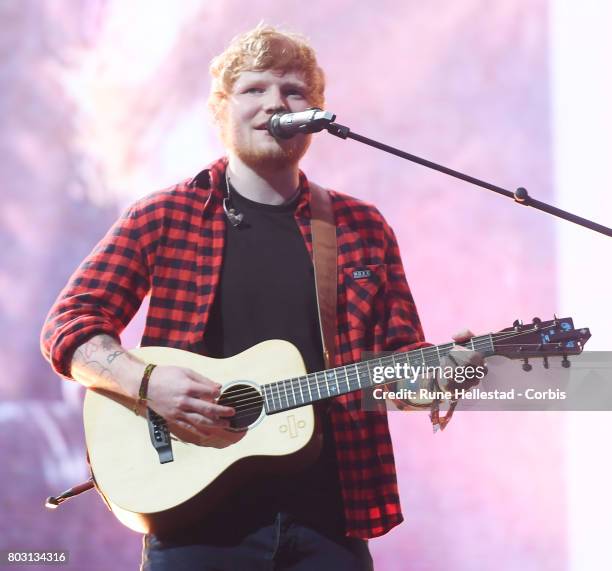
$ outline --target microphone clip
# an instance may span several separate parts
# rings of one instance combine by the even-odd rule
[[[233,227],[238,227],[242,223],[244,218],[244,214],[236,210],[231,204],[231,187],[227,167],[225,173],[226,190],[227,194],[224,198],[222,204],[224,212],[229,221]]]
[[[236,211],[233,207],[229,206],[229,197],[225,197],[223,200],[223,209],[227,218],[233,227],[238,227],[242,223],[244,218],[244,214]]]

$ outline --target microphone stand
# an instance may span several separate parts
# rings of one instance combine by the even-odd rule
[[[335,115],[330,113],[330,119],[324,124],[318,123],[313,130],[308,129],[308,132],[317,132],[325,129],[331,134],[342,139],[349,138],[378,149],[399,157],[419,164],[510,198],[520,205],[529,206],[605,235],[612,238],[612,229],[558,208],[544,202],[532,198],[524,187],[520,187],[514,192],[505,189],[463,173],[403,151],[353,132],[348,127],[335,123]]]

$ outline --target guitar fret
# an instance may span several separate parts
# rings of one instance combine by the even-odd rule
[[[285,394],[285,398],[287,406],[289,406],[289,402],[287,390],[286,385],[286,380],[283,380],[282,383],[283,389]],[[281,404],[282,406],[282,401]]]
[[[335,378],[336,386],[337,386],[338,394],[341,394],[341,392],[337,375],[337,370],[335,369],[334,368],[333,373]]]
[[[298,386],[300,393],[302,405],[303,404],[305,403],[301,385],[301,378],[298,378]]]
[[[337,393],[337,387],[334,386],[335,378],[334,372],[333,370],[326,372],[326,376],[327,384],[330,396],[333,395],[335,396]],[[330,384],[331,381],[331,386]]]
[[[272,391],[272,386],[270,385],[266,385],[266,388],[269,395],[269,399],[271,400],[271,408],[274,409],[276,408],[276,403],[275,405],[274,397]]]
[[[308,390],[309,396],[309,401],[313,401],[312,393],[311,392],[309,375],[306,375],[305,380],[306,378],[306,386]]]
[[[435,347],[429,347],[427,351],[427,360],[428,366],[435,366],[440,363],[438,362],[435,353],[437,353],[437,348]]]
[[[319,372],[315,373],[315,378],[317,381],[317,389],[319,392],[319,394],[320,398],[324,398],[325,392],[321,393],[321,389],[323,385],[323,384],[319,378]]]
[[[431,366],[433,365],[431,364],[436,362],[432,360],[433,354],[432,348],[428,347],[425,351],[426,356],[426,360],[427,366]]]
[[[292,397],[293,395],[294,404],[297,405],[297,402],[294,389],[292,380],[289,380],[288,382],[291,389]]]
[[[332,395],[332,388],[330,385],[329,378],[328,374],[329,376],[330,371],[324,371],[323,374],[325,379],[327,390],[328,397]]]
[[[320,387],[317,376],[317,374],[315,371],[315,382],[319,397],[320,400],[322,398],[321,394]]]
[[[356,374],[357,376],[357,380],[359,388],[361,388],[362,387],[359,372],[358,367],[356,363],[354,365]]]
[[[488,351],[492,351],[494,346],[493,343],[493,339],[492,334],[488,334],[480,337],[476,340],[482,345],[480,345],[479,350]]]
[[[371,386],[372,383],[372,375],[369,363],[369,361],[367,361],[365,362],[368,374],[368,379]]]

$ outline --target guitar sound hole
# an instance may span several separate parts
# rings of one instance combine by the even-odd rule
[[[259,418],[263,407],[263,398],[260,392],[253,386],[246,384],[234,384],[223,391],[218,401],[218,404],[235,408],[236,414],[230,418],[230,425],[232,429],[241,430],[248,428],[251,425]]]

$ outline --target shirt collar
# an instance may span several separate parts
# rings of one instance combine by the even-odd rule
[[[224,156],[211,163],[191,180],[190,184],[195,187],[211,190],[211,196],[220,201],[223,201],[225,182],[224,184],[225,172],[228,162],[228,158]],[[311,195],[310,188],[306,175],[300,169],[299,174],[299,183],[302,190],[295,212],[295,217],[310,217],[310,199]]]

